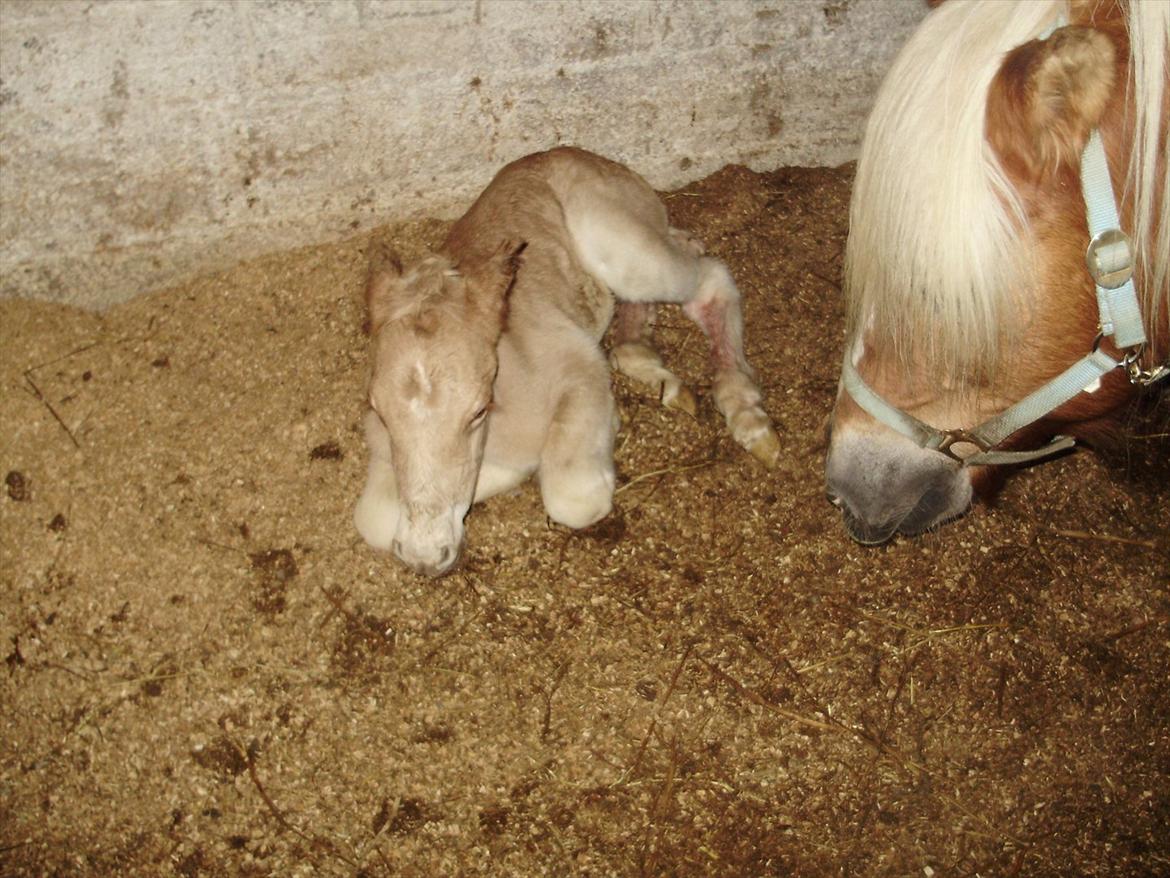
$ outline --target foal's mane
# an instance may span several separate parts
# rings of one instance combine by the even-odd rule
[[[1028,320],[1028,267],[1009,261],[1012,240],[1025,223],[1021,202],[983,133],[987,95],[1004,54],[1070,16],[1065,0],[1027,0],[992,3],[951,0],[928,17],[904,47],[882,85],[869,120],[856,174],[845,270],[851,336],[864,327],[891,345],[904,363],[912,356],[962,384],[990,374],[999,360],[1002,336]],[[1163,189],[1157,220],[1155,193],[1170,4],[1135,2],[1128,13],[1133,57],[1132,82],[1137,129],[1126,187],[1136,194],[1134,240],[1146,272],[1145,309],[1152,326],[1167,306],[1167,250],[1170,246],[1170,198]]]
[[[450,313],[459,311],[462,300],[455,300],[450,294],[450,281],[459,277],[459,272],[450,260],[441,256],[430,256],[408,269],[397,281],[384,313],[385,322],[390,323],[398,322],[406,325],[414,332],[423,336],[433,335],[437,328]]]

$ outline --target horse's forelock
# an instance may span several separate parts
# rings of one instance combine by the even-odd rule
[[[382,327],[405,333],[424,343],[434,340],[443,330],[446,337],[460,339],[459,344],[465,346],[477,338],[493,344],[498,340],[501,328],[494,320],[488,320],[470,303],[468,296],[473,283],[456,270],[450,267],[441,271],[420,276],[405,285],[405,292],[388,313]]]
[[[1018,198],[984,137],[984,116],[989,87],[1006,50],[1035,36],[1064,10],[1064,2],[985,3],[951,0],[929,15],[901,52],[883,83],[867,126],[851,206],[851,226],[846,255],[846,285],[852,334],[864,326],[892,346],[896,355],[951,375],[984,376],[999,361],[1001,334],[1021,316],[1004,317],[1008,307],[1019,307],[1024,266],[1013,263],[1006,255],[1021,252],[1011,241],[1023,224]]]
[[[441,316],[438,312],[438,308],[432,307],[423,307],[408,318],[410,329],[414,334],[427,338],[434,336],[441,323]]]
[[[999,364],[1002,347],[1013,329],[1026,323],[1035,266],[1004,261],[1009,254],[1027,252],[1013,240],[1026,231],[1020,200],[985,135],[984,116],[990,86],[1006,53],[1059,21],[1108,13],[1109,7],[1100,3],[1074,4],[1072,16],[1063,0],[987,3],[950,0],[928,18],[905,46],[884,82],[868,124],[855,184],[846,261],[846,287],[851,335],[864,327],[889,344],[897,358],[953,376],[986,376]],[[1129,82],[1116,84],[1114,95],[1132,108],[1134,137],[1125,181],[1114,181],[1118,196],[1133,200],[1133,232],[1143,304],[1156,360],[1165,360],[1170,342],[1170,176],[1166,169],[1167,78],[1170,73],[1170,3],[1132,2],[1122,6],[1131,44]]]
[[[450,261],[442,257],[431,256],[410,267],[398,277],[387,283],[381,291],[377,306],[378,318],[374,328],[391,325],[399,325],[426,336],[433,335],[441,321],[441,312],[453,285],[461,283],[460,276]]]

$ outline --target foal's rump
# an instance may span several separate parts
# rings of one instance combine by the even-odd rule
[[[444,249],[458,255],[461,266],[487,260],[505,240],[527,242],[525,269],[518,279],[518,293],[553,298],[580,290],[584,273],[620,299],[629,301],[682,303],[690,298],[697,284],[698,264],[694,255],[669,228],[665,207],[645,180],[624,166],[581,149],[562,147],[518,159],[501,169],[463,218],[453,226]],[[579,303],[561,303],[572,312]]]
[[[690,298],[697,284],[699,264],[694,253],[680,245],[678,237],[671,234],[665,207],[650,186],[639,175],[616,163],[581,151],[565,149],[550,153],[550,184],[561,202],[566,226],[580,264],[586,272],[624,301],[682,303]]]

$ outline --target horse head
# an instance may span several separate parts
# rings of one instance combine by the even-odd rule
[[[464,543],[464,518],[472,502],[482,459],[493,387],[498,365],[496,349],[506,318],[508,295],[517,270],[519,248],[506,243],[485,259],[470,259],[458,267],[446,256],[429,256],[403,271],[392,258],[372,259],[366,294],[373,351],[368,400],[388,443],[401,511],[390,543],[395,555],[417,572],[436,576],[452,568]]]
[[[916,534],[964,513],[973,497],[993,490],[1000,481],[995,466],[1024,463],[1108,432],[1135,391],[1135,377],[1156,375],[1170,345],[1167,261],[1170,250],[1170,197],[1165,186],[1168,4],[1030,2],[989,4],[950,0],[931,12],[899,56],[880,90],[863,142],[851,208],[845,282],[849,313],[845,362],[833,416],[826,472],[829,495],[843,510],[847,529],[860,543],[879,544],[897,533]],[[1101,238],[1127,252],[1117,277],[1085,262],[1111,258],[1094,240],[1094,207],[1085,191],[1093,171],[1118,193],[1114,228]],[[1128,328],[1107,315],[1114,292],[1129,276],[1136,289]]]

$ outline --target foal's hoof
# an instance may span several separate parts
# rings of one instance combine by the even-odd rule
[[[768,415],[757,405],[748,405],[727,418],[730,431],[734,439],[746,450],[767,467],[772,468],[777,466],[781,448],[778,436]]]
[[[543,502],[547,513],[555,522],[577,530],[592,526],[611,512],[615,483],[615,477],[612,466],[595,468],[583,467],[544,471],[541,476],[541,489]]]
[[[765,432],[745,446],[752,455],[770,469],[775,468],[778,464],[781,448],[778,436],[773,428],[767,427]]]
[[[696,398],[692,390],[686,385],[679,382],[665,382],[662,387],[661,402],[665,407],[682,411],[693,417],[697,416],[698,407]]]

